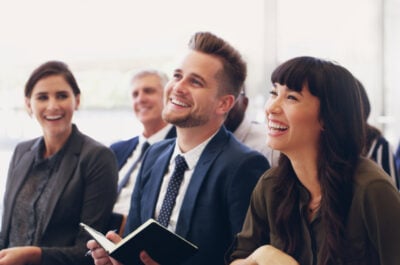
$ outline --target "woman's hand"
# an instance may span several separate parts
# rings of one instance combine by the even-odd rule
[[[255,250],[249,257],[245,259],[246,263],[244,264],[271,265],[299,265],[299,263],[289,255],[278,249],[270,245],[264,245]]]
[[[41,250],[39,247],[29,246],[25,246],[23,247],[16,247],[4,249],[0,251],[0,265],[24,265],[28,264],[35,265],[39,265],[41,262]]]

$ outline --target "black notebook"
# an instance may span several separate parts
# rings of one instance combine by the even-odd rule
[[[112,257],[126,265],[133,264],[142,264],[139,257],[139,253],[144,250],[157,262],[164,265],[178,265],[197,252],[198,247],[193,244],[182,237],[172,232],[153,219],[150,219],[144,223],[116,244],[107,239],[103,234],[83,223],[80,224],[106,251]]]

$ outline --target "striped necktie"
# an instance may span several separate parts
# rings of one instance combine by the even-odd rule
[[[121,190],[126,186],[129,181],[130,177],[131,176],[133,171],[137,166],[141,160],[145,152],[150,145],[147,141],[143,143],[140,155],[139,156],[134,162],[127,172],[123,178],[118,184],[118,194],[120,194]]]

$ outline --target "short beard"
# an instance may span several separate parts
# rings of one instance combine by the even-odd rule
[[[176,117],[176,118],[168,116],[163,113],[163,119],[167,122],[176,126],[176,127],[183,128],[190,128],[200,126],[205,124],[209,121],[209,117],[207,116],[202,116],[190,115],[183,117]]]

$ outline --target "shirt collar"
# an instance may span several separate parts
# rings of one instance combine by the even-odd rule
[[[45,148],[44,138],[43,137],[41,138],[37,149],[36,148],[35,161],[34,159],[35,166],[43,165],[45,164],[50,168],[55,168],[59,163],[64,155],[66,149],[71,138],[72,134],[71,134],[66,142],[60,150],[56,153],[49,157],[45,158],[43,156]]]
[[[139,145],[143,145],[143,143],[147,141],[150,145],[151,145],[159,141],[164,140],[166,136],[171,129],[173,125],[169,124],[166,125],[166,126],[148,138],[144,137],[143,135],[139,135]]]
[[[201,155],[207,145],[211,140],[217,133],[218,131],[211,136],[207,139],[194,148],[189,151],[185,153],[182,153],[177,143],[177,140],[176,142],[174,150],[172,157],[173,159],[170,160],[170,163],[174,163],[175,159],[174,159],[178,154],[184,157],[188,166],[188,170],[193,170],[197,163],[200,158]]]

